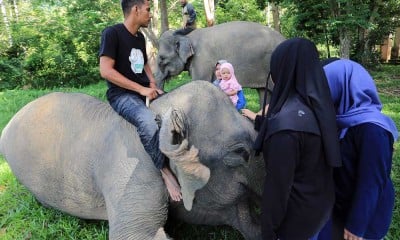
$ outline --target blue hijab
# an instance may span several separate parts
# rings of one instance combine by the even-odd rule
[[[348,128],[367,122],[375,124],[383,128],[391,133],[395,142],[398,137],[398,132],[395,124],[392,119],[385,115],[381,111],[382,107],[374,81],[368,72],[359,64],[353,61],[345,59],[339,59],[324,66],[324,70],[328,81],[332,98],[333,99],[336,111],[336,121],[340,131],[340,140],[344,137]]]

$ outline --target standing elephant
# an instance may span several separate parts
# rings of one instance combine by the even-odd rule
[[[152,161],[142,146],[135,127],[116,114],[108,104],[88,95],[76,93],[51,93],[35,100],[25,106],[12,118],[3,131],[0,140],[0,149],[18,180],[30,190],[36,198],[42,204],[81,218],[90,219],[103,219],[109,221],[109,239],[169,239],[163,229],[168,214],[168,195],[159,171],[155,167]],[[176,217],[192,223],[215,225],[229,225],[239,230],[246,239],[261,239],[260,226],[251,211],[251,202],[259,200],[263,176],[263,160],[253,155],[252,144],[256,136],[252,123],[238,113],[227,96],[206,81],[193,81],[162,96],[150,104],[160,122],[160,149],[170,160],[170,167],[176,175],[182,187],[183,201],[175,204],[171,207]]]
[[[157,59],[158,69],[155,74],[158,86],[162,88],[165,80],[180,73],[185,70],[189,72],[193,80],[211,80],[214,72],[216,62],[220,59],[225,59],[232,63],[235,69],[235,73],[239,82],[243,87],[254,88],[258,89],[260,100],[262,99],[269,71],[270,57],[275,47],[285,39],[280,33],[266,26],[252,22],[236,21],[221,24],[206,28],[197,29],[186,35],[174,35],[172,31],[167,31],[160,36],[159,43],[159,49]],[[273,85],[270,85],[268,90],[272,90]]]

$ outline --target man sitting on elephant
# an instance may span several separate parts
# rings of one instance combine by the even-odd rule
[[[147,108],[145,104],[145,97],[151,100],[156,98],[162,91],[157,89],[152,72],[147,62],[147,58],[144,35],[138,31],[140,27],[147,27],[151,19],[150,8],[150,2],[147,0],[122,0],[121,5],[124,16],[124,22],[107,28],[102,33],[101,43],[99,55],[100,57],[100,75],[107,80],[108,89],[106,94],[109,102],[113,109],[125,119],[136,127],[146,152],[150,155],[157,168],[160,169],[165,183],[172,200],[179,201],[182,199],[180,187],[175,177],[167,166],[165,159],[159,148],[159,129],[152,111]]]

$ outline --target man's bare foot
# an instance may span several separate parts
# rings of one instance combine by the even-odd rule
[[[180,187],[175,177],[168,167],[164,167],[161,171],[164,182],[167,188],[169,194],[172,200],[178,202],[182,200],[181,188]]]

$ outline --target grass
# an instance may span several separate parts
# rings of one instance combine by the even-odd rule
[[[38,203],[25,187],[18,183],[4,159],[0,156],[0,239],[8,240],[37,239],[94,239],[99,240],[107,239],[108,229],[108,221],[92,221],[82,220],[55,210],[45,208]],[[47,93],[56,91],[71,92],[83,92],[101,99],[105,100],[106,85],[103,81],[80,89],[25,90],[11,90],[0,92],[0,129],[1,131],[15,113],[27,103]],[[395,120],[398,128],[400,129],[400,67],[386,65],[379,71],[371,72],[375,79],[384,107],[383,111]],[[189,225],[181,222],[169,221],[166,227],[167,232],[175,239],[188,240],[204,239],[215,240],[222,240],[243,239],[238,232],[229,227],[221,226],[217,227]],[[392,178],[396,188],[396,202],[391,227],[386,239],[391,240],[400,239],[400,150],[399,142],[396,142],[393,163]],[[244,89],[249,108],[254,111],[259,109],[257,93],[251,89]],[[168,91],[188,81],[188,76],[183,74],[167,84],[166,89]]]

